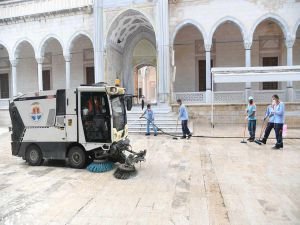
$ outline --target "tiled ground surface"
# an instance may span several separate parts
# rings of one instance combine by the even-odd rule
[[[241,138],[216,139],[210,138],[193,138],[189,140],[175,140],[166,136],[130,136],[134,150],[148,149],[147,162],[138,167],[138,176],[128,180],[118,180],[113,177],[113,171],[101,174],[90,173],[86,170],[77,170],[66,167],[64,162],[50,161],[39,167],[30,167],[22,159],[11,156],[9,134],[6,127],[6,122],[2,117],[0,131],[0,224],[96,224],[129,225],[134,224],[189,225],[223,225],[227,224],[236,225],[283,225],[300,224],[300,140],[291,139],[285,141],[285,146],[283,151],[270,150],[275,140],[270,140],[269,144],[260,146],[254,143],[240,144]],[[239,135],[241,127],[216,127],[214,131],[194,124],[194,131],[200,135],[210,132],[219,135]],[[293,130],[292,135],[300,137],[297,130]]]

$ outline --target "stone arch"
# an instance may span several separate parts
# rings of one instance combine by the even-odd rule
[[[46,48],[46,43],[51,40],[55,40],[58,41],[58,42],[62,48],[63,50],[64,48],[64,44],[61,38],[59,37],[55,34],[49,34],[45,36],[40,43],[39,48],[38,46],[37,56],[40,57],[44,56],[45,46]]]
[[[283,18],[276,14],[272,13],[267,13],[256,20],[249,33],[249,38],[250,42],[252,42],[254,34],[256,29],[263,21],[268,20],[274,21],[281,29],[286,39],[290,37],[290,33],[288,24],[286,22]]]
[[[296,38],[296,36],[298,28],[300,29],[300,19],[298,19],[298,20],[294,26],[293,28],[292,37],[295,38]]]
[[[153,19],[152,19],[145,13],[140,10],[136,9],[125,9],[120,12],[113,18],[111,23],[108,26],[108,28],[105,37],[104,42],[105,46],[107,46],[109,39],[112,35],[114,28],[118,24],[120,19],[128,14],[138,14],[145,18],[150,25],[155,36],[157,41],[156,29],[155,28]],[[129,34],[128,36],[130,36]]]
[[[10,57],[10,49],[8,47],[8,45],[7,45],[3,42],[0,40],[0,45],[1,45],[6,49],[9,59]]]
[[[76,31],[69,39],[64,49],[64,55],[69,54],[73,45],[74,41],[81,36],[84,36],[88,38],[91,42],[94,47],[94,45],[93,40],[90,34],[86,31]]]
[[[247,39],[247,31],[243,23],[237,19],[233,17],[229,16],[227,16],[218,20],[213,26],[210,32],[208,39],[209,42],[212,43],[213,36],[216,31],[220,26],[226,22],[231,22],[235,24],[240,30],[244,41]]]
[[[26,37],[22,37],[24,38],[21,38],[17,41],[12,49],[12,50],[11,54],[8,55],[11,55],[12,58],[12,59],[16,59],[17,57],[16,53],[17,54],[18,52],[17,51],[20,44],[24,42],[28,42],[31,46],[33,49],[35,57],[36,55],[37,57],[37,52],[33,41]]]
[[[191,19],[188,19],[183,21],[177,25],[174,32],[173,31],[172,41],[172,45],[174,45],[174,43],[176,36],[180,30],[184,27],[189,25],[194,26],[196,27],[201,34],[203,38],[205,44],[206,42],[207,44],[208,39],[207,41],[207,35],[205,30],[203,26],[196,21],[195,21]]]
[[[153,36],[146,32],[142,32],[144,33],[140,33],[138,36],[134,37],[126,47],[124,51],[124,58],[123,65],[124,71],[123,78],[124,76],[123,83],[124,81],[123,85],[127,86],[129,94],[133,92],[133,84],[130,79],[130,77],[133,71],[132,70],[134,65],[132,65],[133,54],[134,48],[142,39],[149,41],[154,47],[156,49],[155,39]],[[124,82],[126,81],[127,83]]]

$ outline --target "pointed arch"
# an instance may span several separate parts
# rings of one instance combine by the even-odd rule
[[[1,45],[6,49],[9,59],[10,57],[10,51],[7,44],[6,44],[0,40],[0,45]]]
[[[226,22],[231,22],[235,24],[239,29],[241,33],[242,37],[244,41],[247,39],[247,32],[246,28],[242,22],[235,18],[230,16],[226,16],[218,20],[213,26],[210,32],[208,39],[211,44],[212,42],[213,36],[216,31],[220,26]]]
[[[298,19],[298,20],[294,26],[293,29],[292,37],[294,38],[298,38],[296,36],[298,28],[300,29],[300,19]]]
[[[12,47],[12,51],[10,55],[11,55],[12,59],[16,59],[17,50],[20,44],[24,42],[28,42],[31,46],[33,49],[35,57],[37,52],[33,41],[26,37],[22,37],[24,38],[21,38],[15,43],[13,49]]]
[[[174,43],[176,36],[180,30],[184,27],[189,25],[194,26],[196,27],[201,34],[205,44],[207,41],[207,34],[203,26],[196,21],[195,21],[191,19],[188,19],[183,21],[177,25],[174,32],[173,31],[172,41],[172,45],[174,45]]]
[[[131,8],[129,9],[125,9],[120,12],[111,20],[112,22],[108,25],[108,29],[106,30],[106,34],[104,37],[104,42],[105,46],[107,46],[109,39],[114,29],[114,26],[116,26],[121,18],[124,16],[131,14],[138,14],[144,17],[150,25],[153,31],[156,38],[156,43],[158,37],[157,37],[153,19],[148,16],[147,14],[140,10]]]
[[[267,13],[256,20],[251,29],[249,33],[249,38],[250,42],[252,42],[254,34],[256,29],[263,21],[268,20],[274,21],[277,25],[279,25],[286,39],[290,37],[290,33],[288,24],[286,22],[283,18],[276,14],[272,13]]]
[[[45,36],[41,41],[38,48],[37,53],[38,58],[44,56],[44,53],[46,45],[47,42],[54,39],[54,40],[58,41],[58,42],[63,50],[64,48],[64,44],[61,38],[55,34],[49,34]]]
[[[68,41],[65,46],[64,51],[64,55],[69,54],[71,51],[71,49],[75,40],[80,37],[83,36],[87,37],[91,42],[94,47],[94,44],[92,36],[89,33],[89,32],[81,30],[82,31],[78,31],[74,33],[71,36],[68,40]]]

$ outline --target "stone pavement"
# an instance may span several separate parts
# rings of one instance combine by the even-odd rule
[[[240,144],[241,138],[193,138],[189,140],[174,140],[168,136],[148,137],[141,135],[130,135],[134,150],[148,149],[147,161],[138,167],[138,176],[128,180],[118,180],[113,177],[113,171],[101,174],[92,173],[86,170],[79,170],[68,168],[63,161],[47,161],[43,166],[37,167],[28,166],[22,159],[12,156],[10,148],[10,134],[3,125],[0,131],[0,224],[65,224],[82,225],[86,224],[115,225],[186,225],[285,225],[300,224],[300,140],[293,139],[285,140],[284,151],[271,150],[274,140],[264,145],[260,146],[254,143]],[[210,132],[220,135],[236,135],[240,133],[240,127],[216,127],[213,132],[208,128],[200,127],[194,124],[199,135]],[[294,130],[292,134],[299,137],[298,130]]]

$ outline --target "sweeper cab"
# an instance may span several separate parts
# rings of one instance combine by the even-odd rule
[[[126,169],[133,168],[133,164],[144,160],[146,150],[138,152],[132,151],[127,138],[128,134],[128,130],[126,110],[131,110],[132,104],[132,96],[125,94],[125,89],[117,86],[110,86],[103,84],[88,86],[80,86],[75,89],[64,89],[27,94],[15,98],[9,105],[9,110],[12,124],[11,145],[13,155],[21,157],[33,166],[41,165],[44,159],[68,159],[69,165],[74,168],[82,168],[94,160],[108,160],[112,162],[118,162],[125,165]],[[129,158],[125,152],[129,152]]]

